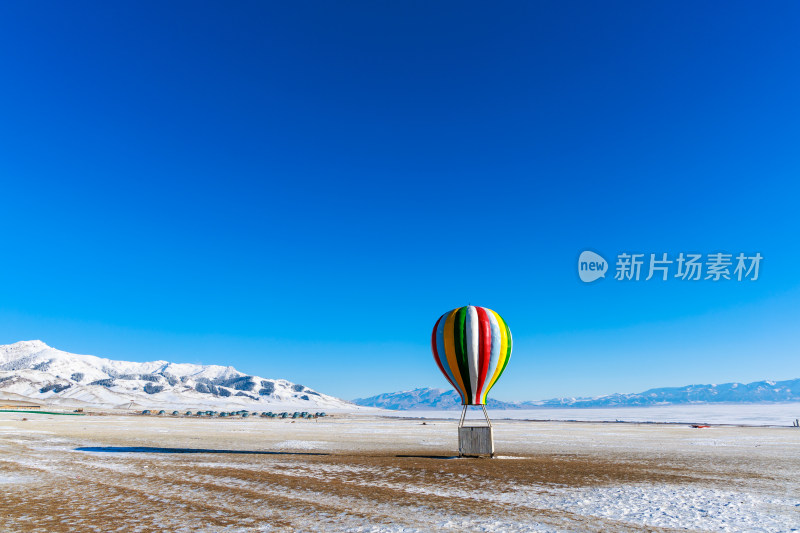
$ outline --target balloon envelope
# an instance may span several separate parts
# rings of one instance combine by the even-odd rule
[[[504,320],[495,312],[490,309],[476,306],[468,306],[454,309],[442,315],[435,324],[432,335],[432,349],[435,361],[446,378],[459,394],[464,405],[484,405],[489,391],[503,372],[509,360],[512,349],[512,339],[510,331]]]

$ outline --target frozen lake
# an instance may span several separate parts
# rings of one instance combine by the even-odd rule
[[[800,403],[784,403],[780,404],[720,404],[603,408],[543,408],[527,410],[488,410],[491,419],[577,421],[606,421],[705,424],[727,424],[761,426],[792,426],[793,422],[800,417]],[[435,419],[456,419],[460,417],[460,410],[437,411],[433,410],[411,410],[407,411],[386,411],[381,415],[388,416]],[[477,407],[471,407],[468,415],[469,419],[482,419],[483,415]]]

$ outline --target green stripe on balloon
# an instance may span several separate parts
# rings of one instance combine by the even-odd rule
[[[467,307],[462,307],[457,310],[454,322],[454,344],[459,373],[460,373],[467,397],[467,402],[471,403],[472,394],[468,361],[466,329],[466,321]]]
[[[512,340],[510,330],[508,326],[503,319],[503,324],[506,332],[507,342],[507,347],[505,359],[500,374],[498,374],[498,380],[504,371],[509,362],[512,349]]]

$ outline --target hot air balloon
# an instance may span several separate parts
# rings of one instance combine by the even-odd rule
[[[459,425],[459,456],[494,456],[494,447],[491,422],[485,407],[487,395],[507,366],[512,350],[512,339],[510,330],[504,320],[491,309],[469,305],[448,311],[439,318],[434,327],[431,339],[432,351],[438,367],[448,381],[460,395],[463,407]],[[480,406],[486,419],[486,427],[465,425],[466,412],[470,405]]]
[[[463,405],[485,405],[488,392],[500,377],[508,363],[512,349],[512,339],[510,331],[506,323],[496,312],[487,308],[469,305],[449,311],[441,316],[434,327],[431,341],[434,358],[440,370],[459,394]]]

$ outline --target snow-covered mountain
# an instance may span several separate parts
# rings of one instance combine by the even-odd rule
[[[527,409],[541,407],[603,407],[669,405],[715,403],[771,403],[800,401],[800,379],[777,381],[760,381],[747,384],[736,383],[701,385],[651,389],[640,393],[622,394],[618,393],[590,398],[560,398],[545,400],[518,402],[503,402],[490,399],[487,407],[498,409]],[[454,390],[423,388],[409,391],[383,394],[367,398],[353,400],[359,405],[395,409],[456,409],[460,407],[460,399]]]
[[[39,340],[0,345],[0,398],[14,399],[27,398],[50,405],[131,408],[251,409],[334,410],[356,410],[358,406],[282,379],[269,379],[245,374],[230,366],[183,364],[164,361],[142,362],[119,361],[88,355],[73,354],[52,348]]]
[[[566,398],[524,402],[520,405],[524,407],[535,407],[539,406],[550,407],[558,406],[577,407],[645,406],[654,405],[667,405],[701,403],[767,403],[800,401],[800,379],[781,381],[759,381],[746,384],[738,383],[691,385],[680,387],[654,388],[640,393],[622,394],[617,393],[593,398]]]
[[[461,408],[461,401],[459,395],[453,390],[448,390],[432,388],[419,388],[413,390],[382,394],[366,398],[360,398],[352,401],[358,405],[388,409],[402,410],[415,409],[432,409],[436,410]],[[518,408],[517,404],[495,400],[490,398],[487,402],[487,407],[497,409],[509,409]]]

